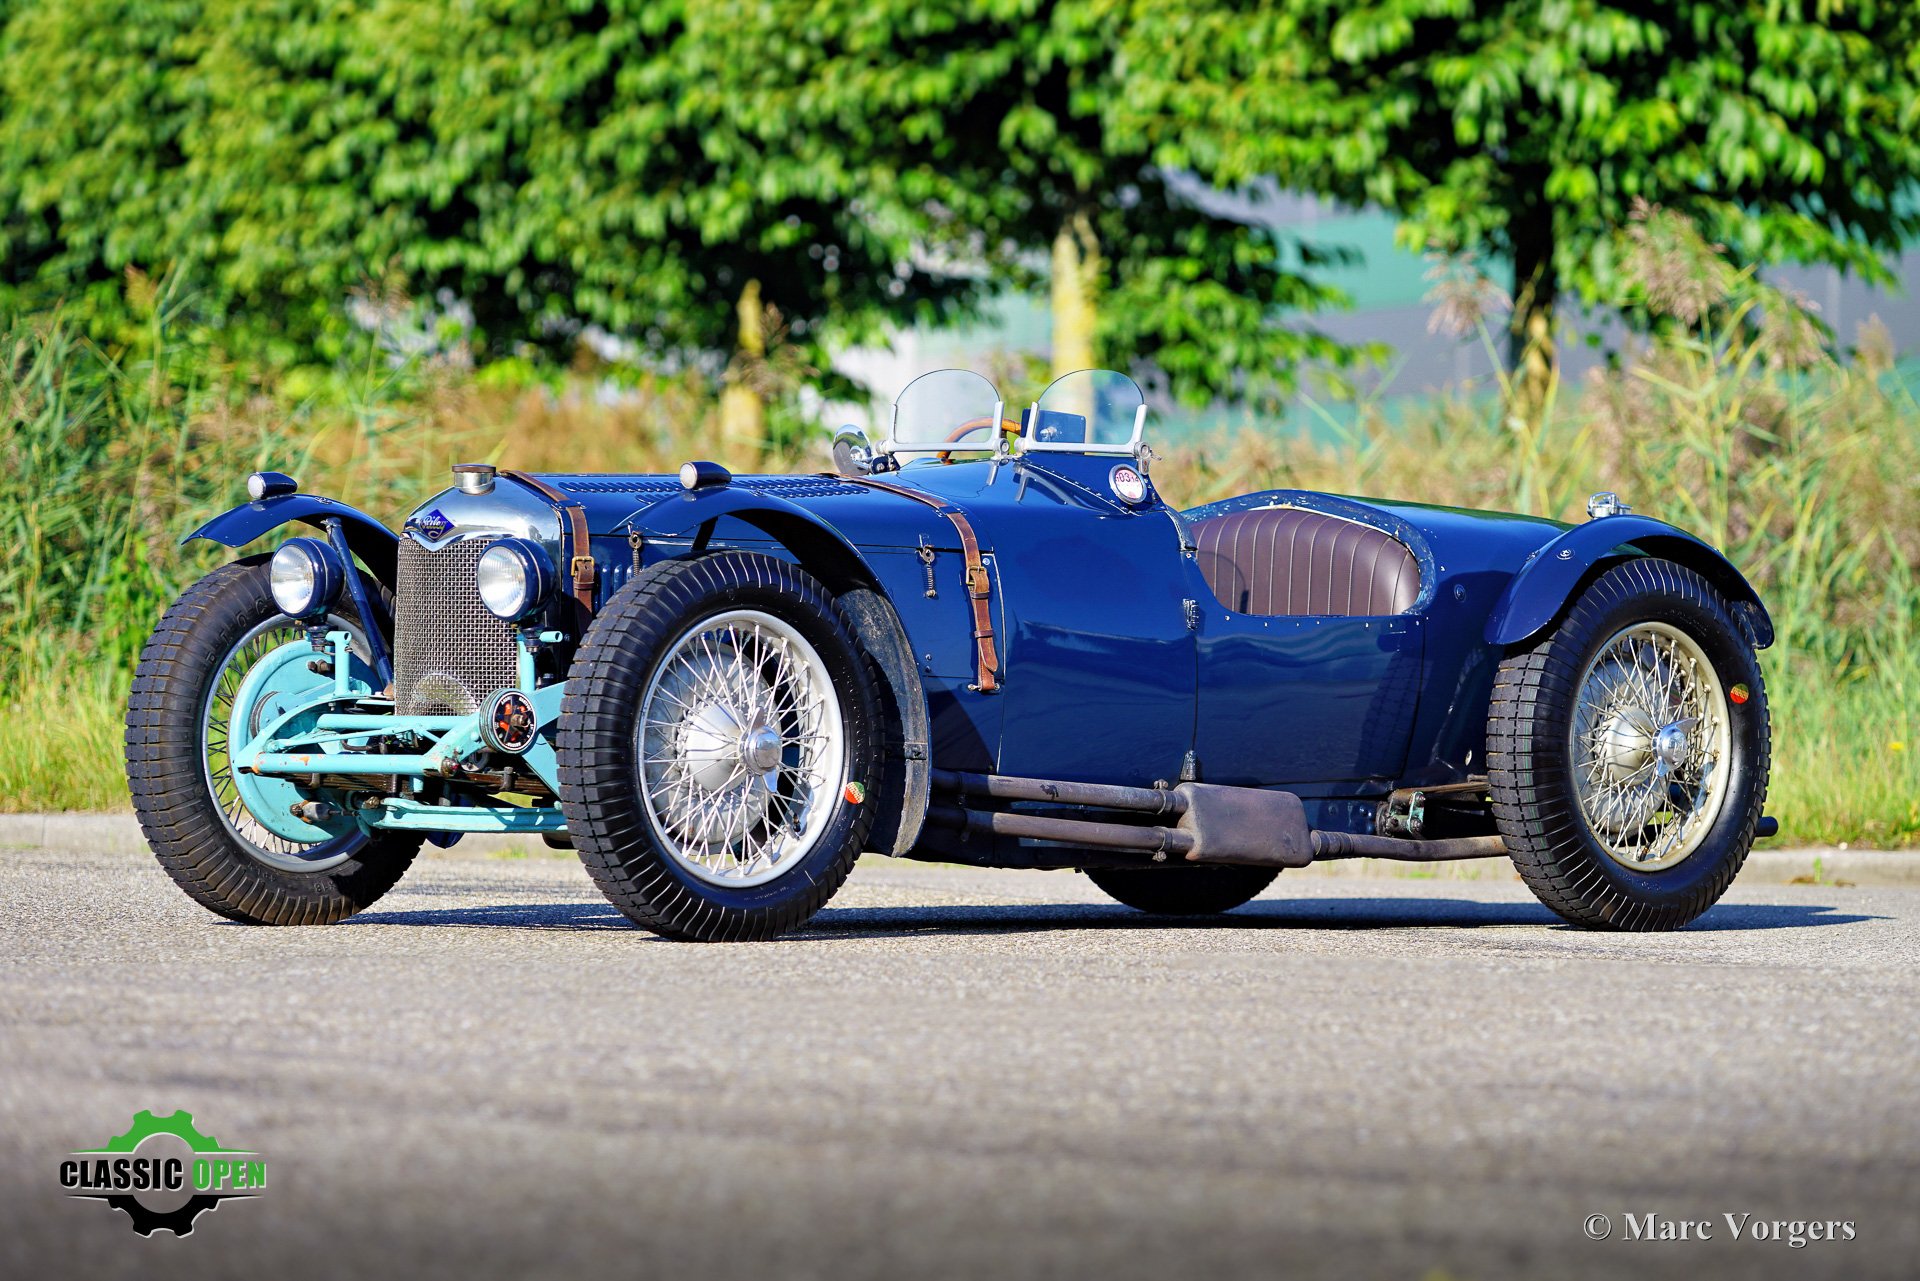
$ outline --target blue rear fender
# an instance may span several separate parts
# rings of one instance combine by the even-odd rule
[[[1750,631],[1755,647],[1766,648],[1774,639],[1774,626],[1761,600],[1743,575],[1718,550],[1691,534],[1648,516],[1616,515],[1574,526],[1538,549],[1510,581],[1488,618],[1484,635],[1489,644],[1505,647],[1522,644],[1537,636],[1560,617],[1593,568],[1606,562],[1642,555],[1661,557],[1691,569],[1708,579],[1729,600]]]
[[[182,539],[183,544],[202,538],[237,550],[287,523],[298,522],[322,529],[328,519],[339,519],[348,545],[358,559],[390,590],[396,585],[398,537],[379,521],[342,502],[317,495],[293,493],[252,501],[216,516]]]

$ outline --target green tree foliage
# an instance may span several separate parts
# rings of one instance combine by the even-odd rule
[[[382,8],[396,17],[388,39],[394,62],[432,67],[427,84],[430,147],[419,157],[430,176],[410,198],[472,204],[471,243],[459,247],[469,270],[510,288],[513,313],[557,328],[587,320],[660,349],[726,352],[736,342],[738,300],[750,282],[803,338],[827,322],[858,335],[880,315],[941,314],[965,289],[915,264],[905,226],[861,208],[847,165],[802,166],[756,147],[698,87],[709,51],[688,30],[705,6],[642,0],[560,6],[543,0],[486,0],[440,12],[393,1]]]
[[[1130,91],[1115,62],[1122,31],[1099,0],[965,0],[939,5],[893,0],[848,5],[832,0],[709,0],[689,17],[696,55],[686,83],[701,112],[725,117],[743,144],[800,172],[851,173],[873,207],[902,210],[931,250],[960,263],[986,263],[996,285],[1030,286],[1054,272],[1057,346],[1075,321],[1062,308],[1091,311],[1090,355],[1104,362],[1151,361],[1189,399],[1270,393],[1285,387],[1300,361],[1351,354],[1322,335],[1286,326],[1282,318],[1335,304],[1340,296],[1302,271],[1329,257],[1312,246],[1248,224],[1155,163],[1148,139],[1109,130],[1106,114]],[[1060,274],[1081,273],[1085,288],[1062,299]]]
[[[974,287],[915,265],[906,223],[858,207],[846,166],[799,168],[761,151],[689,86],[688,4],[650,0],[491,0],[427,7],[401,0],[16,0],[0,50],[0,228],[7,245],[0,299],[19,309],[60,298],[110,326],[124,270],[172,268],[191,277],[210,316],[238,341],[290,361],[328,356],[342,338],[347,293],[364,282],[403,281],[417,299],[456,299],[472,309],[482,358],[533,345],[564,355],[582,324],[596,324],[666,358],[724,361],[735,345],[738,300],[750,280],[801,343],[817,343],[827,327],[862,335],[882,316],[943,315]]]
[[[207,321],[245,355],[282,365],[338,357],[350,291],[402,282],[416,300],[470,307],[481,359],[536,348],[564,358],[582,325],[597,325],[666,360],[754,363],[767,317],[821,369],[826,343],[873,338],[884,325],[945,320],[996,291],[1043,282],[1051,254],[1087,358],[1157,363],[1189,397],[1278,390],[1301,359],[1345,354],[1329,340],[1278,322],[1336,300],[1305,274],[1321,257],[1196,199],[1152,162],[1149,145],[1110,132],[1104,114],[1127,89],[1115,69],[1116,30],[1093,0],[971,0],[936,7],[896,0],[856,7],[810,0],[476,0],[436,6],[405,0],[0,0],[0,304],[17,311],[62,299],[99,333],[127,323],[121,285],[128,268],[183,275]]]
[[[1107,103],[1109,123],[1160,161],[1230,184],[1265,175],[1351,203],[1374,202],[1403,216],[1403,237],[1413,246],[1494,253],[1513,263],[1517,351],[1549,355],[1552,311],[1563,290],[1590,301],[1609,295],[1616,282],[1610,235],[1642,200],[1678,209],[1743,262],[1828,262],[1885,280],[1879,255],[1920,233],[1920,10],[1906,0],[1707,0],[1606,4],[1596,0],[1382,0],[1361,5],[1342,0],[1113,0],[1103,8],[1121,37],[1128,92]]]
[[[190,0],[65,5],[27,0],[5,0],[0,9],[6,24],[0,35],[0,264],[4,264],[4,304],[37,305],[63,293],[78,309],[114,313],[124,267],[173,260],[205,248],[197,236],[199,195],[173,177],[185,160],[185,134],[199,110],[181,69],[192,62],[191,42],[200,6]]]

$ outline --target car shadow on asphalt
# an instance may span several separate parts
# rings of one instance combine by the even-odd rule
[[[1410,928],[1469,929],[1491,927],[1535,926],[1573,933],[1587,932],[1563,921],[1541,904],[1484,902],[1446,898],[1325,898],[1290,900],[1261,900],[1224,915],[1204,917],[1154,916],[1124,908],[1079,904],[943,907],[828,908],[796,932],[795,936],[852,938],[952,934],[992,934],[1082,929],[1105,930],[1356,930]],[[1685,928],[1701,932],[1776,929],[1848,924],[1883,918],[1855,913],[1843,913],[1828,905],[1732,905],[1716,907]]]
[[[1400,897],[1259,900],[1224,916],[1162,918],[1115,906],[1075,903],[952,906],[944,905],[828,908],[786,937],[817,941],[949,935],[993,935],[1078,930],[1355,930],[1408,928],[1466,929],[1505,926],[1531,926],[1583,933],[1538,904]],[[347,925],[486,927],[573,931],[632,930],[636,928],[607,903],[564,902],[369,911],[348,920]],[[1883,918],[1818,904],[1722,904],[1685,928],[1700,932],[1801,928],[1850,924]]]
[[[589,931],[638,929],[610,905],[603,902],[512,904],[363,912],[340,923],[348,927],[367,925],[404,926],[503,927],[533,930]]]

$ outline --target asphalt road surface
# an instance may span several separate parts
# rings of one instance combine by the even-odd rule
[[[1285,877],[1256,904],[1204,924],[1162,922],[1108,904],[1075,874],[975,872],[870,861],[810,929],[775,944],[666,944],[624,924],[569,859],[428,858],[376,908],[344,926],[274,931],[223,924],[190,903],[145,859],[11,850],[0,866],[0,1275],[193,1278],[587,1276],[813,1278],[1363,1276],[1915,1276],[1920,1263],[1920,888],[1744,885],[1688,931],[1666,936],[1602,936],[1563,928],[1515,882]],[[268,1184],[258,1198],[223,1202],[187,1238],[134,1236],[125,1213],[60,1192],[59,1162],[122,1132],[138,1110],[185,1110],[223,1145],[262,1153]],[[1753,1240],[1753,1223],[1850,1223],[1852,1240]],[[1707,1241],[1631,1240],[1647,1217],[1710,1224]]]

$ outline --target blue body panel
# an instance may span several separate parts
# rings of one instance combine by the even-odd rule
[[[1674,528],[1638,517],[1614,517],[1576,527],[1540,518],[1287,490],[1250,494],[1177,514],[1156,496],[1130,507],[1108,490],[1111,456],[1032,454],[1011,462],[914,463],[885,479],[941,498],[967,512],[991,566],[1004,689],[990,696],[968,690],[975,663],[957,539],[949,521],[931,507],[836,477],[742,476],[725,486],[686,495],[670,477],[546,477],[587,507],[611,588],[624,579],[625,530],[638,527],[648,538],[647,560],[679,554],[710,520],[709,542],[783,552],[797,527],[813,528],[893,602],[927,691],[936,766],[1141,785],[1176,776],[1191,751],[1203,780],[1360,797],[1459,778],[1484,769],[1485,714],[1493,673],[1505,649],[1551,621],[1596,558],[1655,551],[1685,559],[1718,554]],[[1382,618],[1254,617],[1236,613],[1215,600],[1186,544],[1181,522],[1264,506],[1297,506],[1372,525],[1402,541],[1420,564],[1422,589],[1407,613]],[[1736,599],[1754,599],[1744,581],[1723,562],[1722,586]],[[936,595],[929,599],[919,548],[933,548]]]
[[[802,562],[833,585],[869,584],[893,604],[925,692],[934,767],[1139,785],[1192,774],[1208,782],[1287,788],[1301,794],[1316,826],[1369,831],[1376,800],[1394,787],[1434,785],[1485,773],[1485,719],[1494,671],[1505,652],[1552,622],[1593,565],[1611,556],[1659,553],[1697,566],[1749,611],[1760,644],[1772,635],[1750,586],[1703,542],[1645,517],[1611,517],[1574,528],[1548,519],[1286,490],[1246,495],[1180,514],[1151,493],[1137,506],[1119,501],[1107,486],[1114,458],[1055,452],[1000,462],[912,463],[885,481],[928,493],[966,512],[991,571],[1002,689],[990,695],[973,690],[975,654],[957,534],[936,508],[839,477],[747,476],[688,495],[670,477],[546,476],[587,508],[605,591],[617,590],[632,569],[628,532],[642,535],[641,563],[685,554],[694,542],[757,549]],[[1191,549],[1190,523],[1230,511],[1292,505],[1375,526],[1404,543],[1420,566],[1421,590],[1409,611],[1382,617],[1260,617],[1238,614],[1213,597]],[[1027,842],[925,833],[918,851],[979,862],[1046,862],[1047,852]]]
[[[1210,600],[1199,648],[1200,675],[1194,748],[1201,778],[1216,784],[1261,785],[1396,777],[1403,768],[1421,684],[1424,621],[1416,616],[1366,618],[1254,617],[1228,612]]]
[[[235,549],[246,545],[283,525],[296,521],[323,529],[325,520],[339,518],[350,549],[380,581],[392,587],[396,576],[397,536],[378,521],[343,502],[316,495],[296,493],[252,501],[216,516],[182,539],[183,543],[203,538]]]
[[[1003,599],[1005,691],[996,697],[1001,711],[998,772],[1017,775],[1136,784],[1178,778],[1192,741],[1196,663],[1195,636],[1186,623],[1180,530],[1164,509],[1133,510],[1083,483],[1092,462],[1103,478],[1111,463],[1054,453],[1000,469],[992,484],[968,488],[951,482],[986,473],[986,465],[910,468],[906,474],[930,488],[940,481],[947,496],[966,507],[982,541],[997,549],[996,578]]]
[[[1272,718],[1281,776],[1260,780],[1267,783],[1350,780],[1355,794],[1383,793],[1394,785],[1434,785],[1484,768],[1485,713],[1500,650],[1483,640],[1484,620],[1525,558],[1567,527],[1551,520],[1398,502],[1365,500],[1286,489],[1242,496],[1191,510],[1186,516],[1196,520],[1258,507],[1293,506],[1357,521],[1389,532],[1412,552],[1421,572],[1421,590],[1406,614],[1382,619],[1222,619],[1222,633],[1243,636],[1259,621],[1271,624],[1265,655],[1272,658],[1283,644],[1295,647],[1292,665],[1262,672],[1263,663],[1250,657],[1215,675],[1202,668],[1202,737],[1216,742],[1201,758],[1206,778],[1249,755],[1267,730],[1222,723],[1255,706]],[[1222,781],[1251,781],[1244,767]]]

